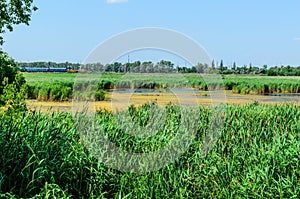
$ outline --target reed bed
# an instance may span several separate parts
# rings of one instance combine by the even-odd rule
[[[300,93],[300,78],[278,77],[264,77],[258,76],[226,75],[219,76],[221,81],[212,82],[211,79],[212,75],[188,74],[139,74],[135,73],[131,74],[123,74],[107,73],[101,74],[97,73],[93,74],[81,74],[77,76],[74,74],[60,74],[40,73],[38,74],[24,74],[29,86],[27,95],[29,99],[35,99],[41,101],[70,101],[74,98],[84,98],[83,91],[77,94],[76,91],[81,91],[81,88],[86,88],[85,93],[90,98],[96,93],[95,101],[101,101],[105,99],[105,90],[114,89],[149,89],[172,88],[195,88],[201,90],[207,90],[222,89],[229,90],[237,94],[260,94],[285,93]]]
[[[154,198],[298,198],[300,191],[300,106],[290,104],[280,105],[262,105],[254,103],[242,106],[227,106],[224,127],[221,135],[211,150],[203,157],[201,153],[203,142],[210,129],[211,108],[199,106],[189,120],[196,122],[195,138],[186,151],[174,162],[158,170],[139,174],[128,172],[123,172],[109,167],[97,159],[84,144],[76,125],[76,120],[70,113],[56,112],[48,114],[32,111],[8,111],[0,113],[0,197],[11,198]],[[113,113],[105,110],[98,110],[96,118],[104,133],[111,141],[124,150],[134,152],[147,152],[160,149],[180,131],[181,115],[182,107],[171,105],[158,109],[166,113],[165,123],[155,135],[148,138],[137,138],[124,132]],[[149,122],[149,111],[154,104],[147,104],[138,108],[133,106],[128,108],[131,121],[140,126],[146,126]]]

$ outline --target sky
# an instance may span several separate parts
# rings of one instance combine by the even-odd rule
[[[151,27],[163,28],[176,31],[191,38],[204,48],[211,58],[217,61],[223,60],[225,65],[231,65],[234,61],[238,65],[250,64],[260,66],[265,64],[269,66],[280,65],[300,66],[300,0],[279,1],[263,0],[211,0],[207,1],[201,0],[81,0],[35,0],[34,4],[40,9],[33,14],[30,26],[21,25],[15,26],[13,32],[4,34],[5,43],[2,47],[11,57],[20,62],[44,61],[67,62],[75,62],[82,63],[92,50],[107,39],[122,32],[138,28]],[[145,53],[138,53],[130,55],[132,60],[163,59],[173,59],[172,56],[168,57],[165,53],[152,53],[146,50]],[[174,62],[181,62],[174,58]]]

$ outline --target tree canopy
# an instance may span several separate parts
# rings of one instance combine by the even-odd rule
[[[38,8],[33,5],[33,0],[1,0],[0,3],[0,44],[1,46],[4,42],[2,35],[7,31],[5,30],[12,31],[13,31],[13,27],[14,25],[23,24],[29,25],[29,22],[31,18],[32,12],[32,11],[36,11],[37,9]]]
[[[0,49],[0,94],[3,94],[3,84],[4,78],[7,78],[7,80],[9,84],[14,82],[15,81],[15,77],[18,69],[17,64],[13,59],[9,57],[7,53],[3,52]]]

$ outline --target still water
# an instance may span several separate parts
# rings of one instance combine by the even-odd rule
[[[246,95],[234,94],[230,91],[201,91],[196,89],[182,88],[178,88],[174,89],[127,89],[111,90],[107,93],[105,101],[95,102],[91,102],[91,105],[97,109],[102,108],[110,110],[125,110],[130,104],[139,105],[150,102],[155,102],[161,105],[165,105],[171,102],[172,103],[189,106],[196,106],[200,104],[205,106],[216,105],[222,103],[241,105],[256,102],[264,104],[294,103],[300,105],[300,94],[279,94],[257,95]],[[36,109],[44,111],[72,111],[72,102],[42,102],[34,100],[28,100],[27,104],[30,109]]]

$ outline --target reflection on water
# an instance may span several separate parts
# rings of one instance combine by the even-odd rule
[[[288,97],[300,97],[300,93],[271,93],[269,94],[263,94],[266,96],[273,96]]]
[[[230,91],[226,91],[226,99],[224,102],[228,103],[239,104],[245,104],[250,102],[257,101],[263,103],[278,103],[291,102],[300,103],[300,93],[290,94],[292,93],[275,93],[260,95],[248,95],[234,94]],[[133,94],[131,95],[139,94],[147,96],[154,95],[158,96],[162,93],[172,93],[179,97],[182,95],[193,97],[191,96],[196,96],[201,105],[201,100],[210,99],[213,94],[215,100],[225,100],[222,96],[218,99],[215,99],[214,91],[201,91],[196,89],[178,88],[173,89],[127,89],[109,90],[113,93],[124,94]]]

